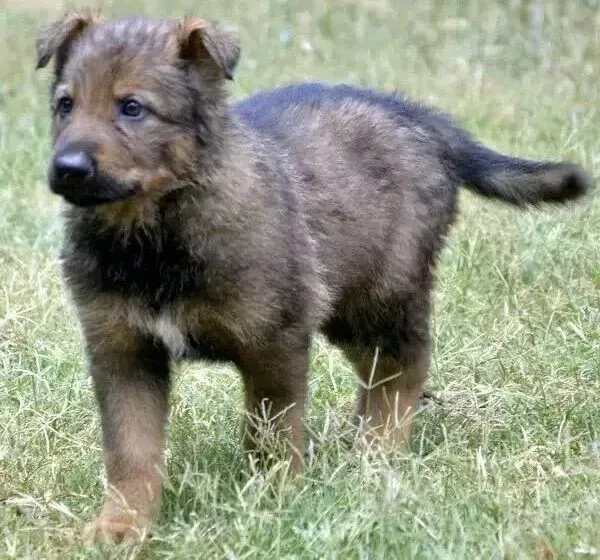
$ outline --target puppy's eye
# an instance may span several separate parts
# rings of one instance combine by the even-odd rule
[[[145,117],[146,109],[141,103],[134,99],[125,99],[120,102],[119,110],[121,115],[128,118],[133,119],[139,119]]]
[[[68,115],[72,112],[73,106],[73,99],[69,96],[64,96],[60,97],[57,103],[57,111],[60,116],[64,117]]]

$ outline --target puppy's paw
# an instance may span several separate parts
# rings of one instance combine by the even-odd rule
[[[137,543],[144,541],[149,535],[149,523],[145,520],[140,519],[130,515],[120,514],[103,514],[87,525],[84,531],[84,540],[89,544],[102,544],[128,542]]]

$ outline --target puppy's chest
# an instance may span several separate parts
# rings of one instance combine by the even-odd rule
[[[133,307],[129,315],[130,324],[138,330],[154,338],[157,342],[162,343],[172,359],[177,360],[185,359],[192,360],[235,361],[235,356],[234,348],[223,343],[222,334],[199,321],[189,322],[183,314],[175,315],[166,308],[156,313],[150,312]]]
[[[173,228],[162,228],[159,234],[152,235],[139,232],[125,239],[120,238],[109,232],[86,232],[75,241],[76,248],[75,255],[83,254],[83,262],[91,264],[84,280],[99,291],[116,294],[126,299],[136,300],[161,316],[160,310],[171,304],[178,299],[201,295],[205,288],[206,267],[200,251],[192,252]],[[76,277],[83,272],[76,269],[78,258],[72,261],[70,275]],[[164,318],[156,321],[163,328],[167,323]]]
[[[183,358],[191,353],[187,330],[185,326],[176,322],[170,314],[164,312],[154,316],[148,316],[144,319],[139,319],[136,326],[145,331],[158,341],[162,342],[172,358],[177,359]]]

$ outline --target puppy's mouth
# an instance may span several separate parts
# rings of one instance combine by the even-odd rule
[[[108,204],[125,200],[132,198],[141,192],[142,188],[140,184],[125,184],[103,174],[96,173],[93,177],[84,177],[64,175],[57,177],[56,173],[51,171],[49,181],[51,191],[63,197],[68,203],[82,207],[87,207]]]

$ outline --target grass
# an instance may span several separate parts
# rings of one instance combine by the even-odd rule
[[[59,11],[56,2],[0,2],[0,452],[0,558],[82,558],[134,556],[165,558],[587,558],[600,557],[600,203],[596,195],[570,208],[524,213],[463,194],[461,213],[439,267],[435,312],[435,352],[429,387],[443,400],[418,414],[411,456],[372,460],[339,443],[355,389],[351,370],[336,351],[317,339],[311,364],[311,405],[306,426],[312,440],[310,464],[294,485],[275,472],[260,475],[248,469],[235,435],[242,394],[235,371],[206,364],[180,366],[175,379],[167,459],[168,482],[162,514],[152,540],[141,549],[87,549],[80,540],[80,530],[100,504],[103,480],[98,420],[74,317],[54,264],[61,235],[57,201],[46,190],[44,175],[49,152],[48,73],[34,73],[33,41],[36,25]],[[291,81],[321,79],[396,89],[449,111],[473,133],[496,148],[525,156],[573,159],[600,177],[600,95],[598,85],[600,6],[596,0],[574,2],[548,1],[334,0],[210,0],[148,1],[102,2],[108,13],[139,12],[170,16],[191,11],[228,20],[240,27],[244,46],[243,63],[232,89],[233,97]]]

